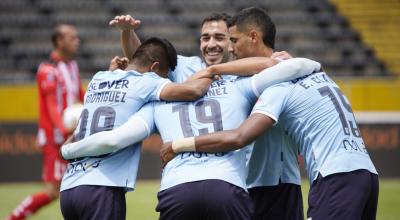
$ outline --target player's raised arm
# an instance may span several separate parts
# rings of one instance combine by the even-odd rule
[[[164,164],[173,159],[176,153],[185,152],[210,152],[208,153],[224,152],[239,149],[250,143],[272,126],[275,122],[272,118],[260,113],[255,113],[243,122],[239,128],[233,130],[221,131],[204,135],[176,140],[164,144],[160,152],[160,156]]]
[[[76,142],[67,144],[61,147],[61,153],[64,159],[68,160],[82,157],[97,156],[117,151],[123,148],[131,145],[140,141],[149,136],[150,132],[146,124],[140,118],[133,116],[125,123],[119,127],[113,130],[96,133]]]
[[[137,35],[136,36],[135,29],[136,29],[140,26],[141,22],[140,20],[135,19],[130,15],[121,15],[117,16],[109,22],[109,25],[117,27],[120,31],[121,32],[120,37],[121,46],[123,50],[125,56],[129,58],[129,59],[132,57],[136,50],[141,44],[141,42]]]

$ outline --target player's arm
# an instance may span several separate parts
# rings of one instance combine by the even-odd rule
[[[221,131],[195,137],[186,138],[169,142],[164,144],[160,152],[160,156],[165,164],[172,159],[177,153],[184,152],[193,152],[193,151],[214,153],[219,152],[224,152],[239,149],[249,144],[268,129],[276,122],[273,119],[264,114],[258,113],[253,113],[243,122],[239,128],[233,130]]]
[[[133,18],[131,15],[119,15],[121,16],[117,16],[109,22],[109,25],[114,26],[115,26],[120,29],[121,35],[120,33],[120,38],[121,46],[123,50],[125,57],[129,58],[130,60],[137,49],[141,44],[141,42],[137,35],[136,36],[135,29],[137,29],[140,25],[141,21]]]
[[[308,75],[314,72],[320,71],[321,67],[320,63],[306,58],[294,58],[279,62],[277,65],[268,68],[253,76],[252,80],[253,88],[256,93],[260,94],[268,87],[278,83],[291,80]]]
[[[195,80],[189,81],[182,83],[169,83],[165,85],[162,89],[160,94],[160,98],[161,100],[170,101],[192,101],[197,99],[203,96],[208,90],[212,82],[212,79],[208,78],[202,78]]]
[[[248,76],[253,75],[269,67],[276,65],[279,61],[275,59],[264,57],[250,57],[248,58],[239,59],[237,60],[228,62],[214,65],[210,66],[205,69],[194,74],[190,79],[191,80],[202,78],[213,78],[214,75],[231,75]]]
[[[138,117],[133,116],[125,123],[119,127],[113,130],[99,132],[89,136],[79,141],[73,143],[69,143],[62,146],[61,151],[63,158],[68,160],[82,157],[97,156],[117,151],[140,141],[149,136],[150,132],[146,124]]]
[[[50,118],[52,125],[60,130],[64,137],[66,137],[72,131],[67,131],[64,126],[63,123],[62,116],[63,118],[62,112],[59,111],[57,107],[56,94],[52,92],[51,93],[47,93],[45,97],[46,107],[49,113]]]
[[[57,107],[57,98],[56,93],[58,85],[54,67],[44,64],[39,67],[38,78],[38,82],[39,86],[45,97],[45,104],[49,114],[51,122],[54,127],[58,128],[65,138],[67,136],[69,132],[67,132],[62,122],[63,112],[59,111]]]

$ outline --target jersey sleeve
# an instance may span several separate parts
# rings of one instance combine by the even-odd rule
[[[251,114],[258,113],[264,114],[265,115],[269,117],[275,121],[275,125],[278,121],[279,117],[283,110],[286,103],[287,97],[291,90],[287,87],[288,83],[282,83],[270,87],[264,90],[262,94],[261,94],[254,107]]]
[[[62,121],[62,113],[58,110],[57,103],[57,94],[58,80],[56,74],[56,69],[49,64],[42,63],[39,68],[37,75],[37,80],[39,89],[44,96],[44,100],[47,110],[49,114],[52,125],[60,130],[60,131],[66,138],[67,132]]]
[[[145,92],[144,93],[146,96],[146,101],[155,101],[160,100],[160,95],[162,90],[166,84],[170,83],[172,82],[168,79],[160,77],[157,74],[149,72],[144,74],[144,80],[140,83],[143,83],[142,88],[144,88]]]
[[[142,112],[143,116],[138,116],[134,115],[129,118],[127,122],[116,128],[112,130],[108,131],[104,131],[93,134],[79,141],[62,146],[61,151],[63,158],[68,160],[77,158],[82,157],[86,157],[97,156],[118,151],[124,148],[141,141],[150,135],[153,128],[151,120],[152,120],[147,110],[153,110],[150,108],[146,108],[146,113]]]
[[[38,70],[37,77],[38,85],[43,94],[55,93],[57,88],[57,84],[56,71],[53,67],[47,64],[41,64]]]
[[[141,107],[141,109],[132,116],[130,117],[132,118],[136,118],[142,122],[146,127],[149,135],[156,132],[156,130],[154,118],[154,105],[157,103],[153,102],[150,102]]]
[[[252,87],[257,96],[258,96],[267,88],[272,85],[286,81],[293,80],[300,77],[319,71],[321,67],[320,63],[309,59],[303,58],[293,58],[281,62],[276,65],[266,69],[257,74],[252,77]]]
[[[246,98],[250,103],[254,103],[259,95],[252,84],[252,77],[237,77],[234,81],[236,85],[241,92]]]

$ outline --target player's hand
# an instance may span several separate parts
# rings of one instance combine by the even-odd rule
[[[121,58],[117,56],[116,56],[111,60],[109,68],[110,71],[115,71],[113,70],[119,69],[124,70],[128,66],[129,62],[128,58],[125,57]]]
[[[134,30],[140,27],[141,21],[134,18],[130,15],[129,14],[127,15],[120,15],[113,18],[109,23],[110,26],[114,26],[123,31],[126,30]]]
[[[279,52],[274,52],[271,56],[271,58],[283,60],[290,59],[294,57],[286,51],[277,51]]]
[[[176,155],[172,149],[172,142],[167,142],[162,145],[160,152],[160,157],[162,161],[162,165],[164,168],[166,164],[173,159]]]

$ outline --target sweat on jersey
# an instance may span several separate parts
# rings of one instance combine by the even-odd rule
[[[79,140],[98,132],[107,130],[111,130],[118,127],[124,123],[147,102],[155,100],[159,100],[160,93],[163,87],[171,81],[160,77],[154,73],[147,73],[143,74],[133,71],[128,71],[116,70],[114,71],[102,71],[97,73],[90,82],[84,100],[84,108],[74,135]],[[133,190],[136,179],[140,156],[140,144],[135,144],[114,153],[103,156],[87,158],[74,162],[69,163],[61,184],[61,191],[82,185],[94,185],[123,187],[127,190]]]
[[[347,99],[336,84],[323,72],[288,82],[281,83],[266,89],[262,94],[253,109],[252,114],[257,113],[264,114],[272,119],[277,123],[292,137],[299,148],[305,162],[310,184],[316,179],[319,172],[324,177],[335,173],[348,172],[360,169],[366,169],[373,173],[378,174],[369,156],[357,125],[350,105]]]

